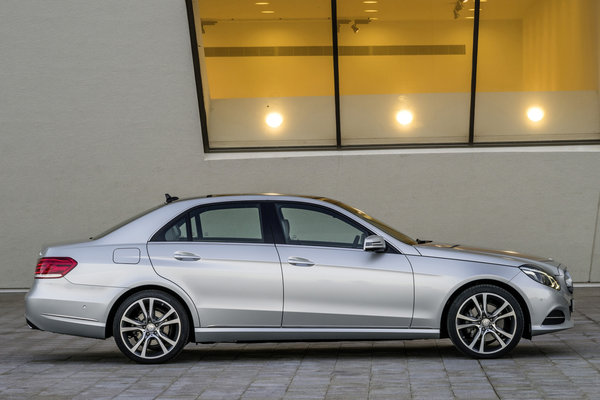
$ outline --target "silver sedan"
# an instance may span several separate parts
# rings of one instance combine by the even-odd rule
[[[264,194],[215,196],[182,200],[167,195],[167,203],[135,217],[88,241],[44,248],[35,271],[34,285],[26,297],[26,318],[30,327],[53,332],[103,339],[114,336],[117,346],[126,356],[139,363],[161,363],[176,357],[188,342],[300,341],[305,340],[380,340],[438,338],[449,337],[461,352],[476,358],[500,357],[513,349],[521,339],[573,327],[573,282],[566,268],[550,259],[519,254],[414,240],[357,209],[328,198]]]

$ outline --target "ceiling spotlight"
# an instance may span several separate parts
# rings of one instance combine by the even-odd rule
[[[461,0],[457,0],[455,6],[453,10],[454,18],[457,19],[460,17],[460,12],[463,8],[463,1]]]
[[[366,18],[364,19],[355,19],[352,25],[351,26],[352,29],[355,34],[358,32],[360,28],[357,26],[360,24],[368,24],[374,20],[373,18]],[[351,22],[353,21],[348,21]]]

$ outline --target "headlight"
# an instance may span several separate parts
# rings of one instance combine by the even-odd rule
[[[542,270],[530,265],[520,266],[521,271],[522,271],[528,276],[534,280],[544,285],[552,288],[556,290],[560,290],[560,286],[556,279],[552,276],[543,271]]]
[[[570,293],[573,293],[573,281],[571,276],[567,269],[564,272],[565,282],[566,286]]]

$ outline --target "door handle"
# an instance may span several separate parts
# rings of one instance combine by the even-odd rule
[[[304,258],[298,257],[289,257],[287,261],[288,261],[289,264],[296,266],[306,267],[310,267],[315,265],[315,263],[310,260]]]
[[[181,251],[180,251],[173,253],[173,257],[178,260],[183,261],[197,261],[201,259],[201,257],[193,253]]]

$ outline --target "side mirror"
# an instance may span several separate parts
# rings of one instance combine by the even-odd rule
[[[386,244],[384,238],[380,236],[376,235],[372,235],[367,237],[366,237],[364,242],[363,249],[365,251],[370,251],[381,252],[385,251],[386,247]]]

